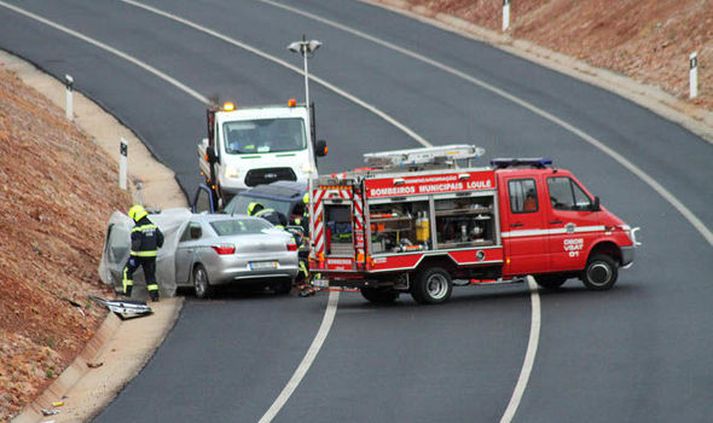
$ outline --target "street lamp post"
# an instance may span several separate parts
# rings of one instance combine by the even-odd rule
[[[307,40],[305,35],[303,34],[302,40],[293,42],[288,45],[287,49],[292,52],[301,54],[303,58],[304,79],[305,89],[305,100],[308,112],[312,111],[309,93],[309,80],[308,59],[313,56],[315,52],[322,44],[319,40]],[[314,245],[312,241],[314,238],[314,227],[313,220],[314,212],[313,191],[313,176],[314,170],[310,169],[308,176],[308,196],[309,200],[308,205],[310,219],[309,223],[310,255],[314,252]],[[313,119],[313,115],[309,113],[310,125],[314,125]],[[313,139],[313,143],[317,141]]]
[[[322,44],[320,41],[314,40],[307,40],[305,35],[303,34],[302,40],[293,42],[287,46],[288,50],[302,55],[303,59],[305,90],[305,99],[307,107],[310,108],[309,86],[308,59],[313,56],[315,52]]]

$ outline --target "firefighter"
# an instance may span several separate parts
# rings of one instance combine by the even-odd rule
[[[285,216],[271,208],[265,208],[261,203],[257,202],[252,202],[248,204],[247,213],[249,216],[260,217],[266,220],[271,223],[276,227],[283,230],[287,223]]]
[[[164,240],[164,236],[158,227],[149,220],[147,211],[140,205],[134,205],[129,209],[128,216],[136,223],[131,231],[131,249],[129,258],[123,272],[123,291],[124,295],[130,297],[132,292],[133,284],[132,276],[139,266],[142,266],[147,287],[151,300],[154,301],[159,301],[159,288],[155,276],[156,260],[158,248],[162,247]]]

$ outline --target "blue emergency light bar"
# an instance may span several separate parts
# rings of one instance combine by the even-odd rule
[[[538,168],[544,168],[552,165],[552,160],[545,158],[495,158],[490,161],[491,166],[497,169],[502,169],[511,167],[526,166]]]

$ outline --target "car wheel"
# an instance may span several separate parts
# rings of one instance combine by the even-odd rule
[[[588,289],[595,290],[607,290],[614,286],[618,277],[618,266],[615,260],[607,255],[595,255],[589,259],[585,268],[582,278],[584,284]]]
[[[452,293],[452,282],[450,274],[444,269],[437,267],[432,267],[419,272],[411,288],[411,294],[414,300],[421,304],[439,304],[447,301]]]
[[[566,282],[567,278],[563,276],[553,275],[538,275],[534,276],[535,280],[540,287],[547,289],[556,289],[562,286]]]
[[[275,284],[273,289],[277,295],[285,295],[289,294],[292,288],[292,280],[290,279],[285,279],[279,281]]]
[[[394,302],[399,296],[399,292],[396,291],[390,288],[380,288],[364,287],[360,289],[360,291],[363,297],[372,303],[377,304],[390,304]]]
[[[210,285],[207,272],[203,266],[199,264],[195,267],[193,275],[193,279],[195,292],[196,297],[201,299],[208,298],[212,295],[213,291],[213,287]]]

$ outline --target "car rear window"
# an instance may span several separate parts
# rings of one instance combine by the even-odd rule
[[[209,223],[219,236],[225,236],[247,234],[255,234],[260,233],[264,230],[270,228],[271,226],[268,222],[261,219],[236,219],[232,220],[220,220]]]

